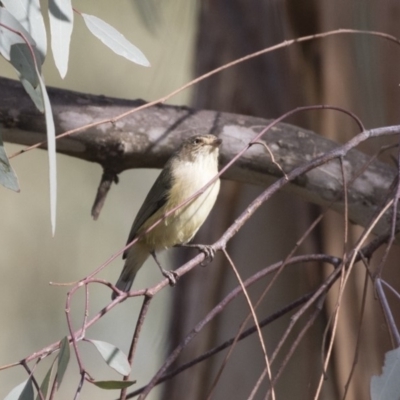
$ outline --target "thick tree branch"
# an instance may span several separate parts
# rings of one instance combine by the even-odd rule
[[[182,137],[199,133],[213,133],[222,138],[221,163],[224,164],[243,148],[270,120],[215,111],[195,110],[183,107],[160,105],[134,113],[114,123],[109,122],[66,137],[57,142],[57,151],[75,157],[101,164],[105,170],[113,171],[117,174],[129,168],[161,168]],[[264,136],[264,140],[275,157],[275,164],[264,146],[256,145],[251,148],[224,174],[224,178],[263,186],[267,186],[283,175],[276,163],[287,173],[334,148],[336,144],[312,132],[292,125],[280,123]],[[112,119],[144,102],[109,98],[49,88],[49,94],[53,109],[57,134],[105,119]],[[0,78],[0,123],[5,141],[28,145],[46,140],[45,118],[36,110],[31,101],[17,81]],[[396,178],[397,169],[375,159],[348,190],[349,216],[351,221],[365,226],[382,202]],[[327,205],[333,201],[332,207],[343,214],[341,169],[338,161],[332,161],[310,172],[302,178],[285,186],[285,190],[290,191],[316,204]],[[351,150],[343,160],[348,182],[368,164],[368,156],[356,150]],[[387,229],[387,223],[378,225],[377,232],[381,233]]]

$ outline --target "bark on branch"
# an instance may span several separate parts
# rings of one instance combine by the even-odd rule
[[[221,163],[225,164],[249,142],[270,120],[221,112],[191,109],[183,107],[159,105],[132,114],[114,123],[110,122],[72,135],[57,141],[57,152],[101,164],[104,170],[117,174],[129,168],[161,168],[182,137],[202,133],[212,133],[222,138]],[[84,94],[58,89],[48,88],[53,109],[57,134],[105,119],[111,119],[144,103],[139,100],[125,100]],[[0,78],[0,122],[4,141],[30,146],[47,138],[44,117],[36,109],[18,81]],[[264,140],[282,169],[287,172],[336,147],[335,143],[307,130],[292,125],[280,123],[264,136]],[[355,223],[366,226],[377,208],[380,208],[389,188],[396,179],[396,168],[375,159],[348,190],[349,218]],[[332,207],[340,213],[344,213],[341,170],[339,161],[331,161],[285,186],[285,191],[290,191],[316,204],[327,205],[334,201]],[[231,168],[224,174],[224,178],[263,186],[267,186],[283,175],[263,146],[255,145]],[[352,149],[344,159],[348,181],[368,163],[369,156]],[[383,233],[387,228],[389,221],[378,225],[376,232]]]

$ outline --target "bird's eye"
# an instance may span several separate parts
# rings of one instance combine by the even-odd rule
[[[195,138],[193,141],[194,144],[199,144],[203,141],[199,138]]]

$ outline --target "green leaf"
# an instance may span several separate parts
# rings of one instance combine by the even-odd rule
[[[115,381],[109,380],[111,381],[89,381],[98,387],[104,389],[110,390],[117,389],[123,389],[131,386],[137,382],[135,381]]]
[[[40,390],[44,398],[46,399],[50,383],[50,381],[54,366],[54,362],[53,362],[46,375],[40,387]],[[36,399],[37,400],[41,400],[41,399],[38,393]]]
[[[103,358],[109,366],[122,375],[126,376],[130,374],[131,370],[129,363],[125,354],[119,349],[115,346],[109,343],[101,341],[93,340],[87,340],[95,346]]]
[[[52,50],[56,66],[60,74],[61,78],[64,78],[67,72],[70,46],[70,40],[73,27],[73,11],[71,3],[71,0],[49,0],[49,17],[51,32],[51,42]]]
[[[17,177],[14,171],[9,162],[9,160],[5,151],[1,135],[0,133],[0,183],[5,187],[14,191],[18,192],[20,191]]]
[[[36,43],[40,56],[39,62],[42,64],[44,60],[47,49],[47,42],[46,31],[42,14],[40,7],[40,0],[3,0],[2,2],[6,8],[25,29],[29,33]]]
[[[70,355],[69,342],[67,337],[65,337],[61,342],[60,347],[60,351],[58,355],[58,367],[56,379],[58,389],[60,386],[68,365],[70,359]]]
[[[385,360],[381,376],[373,376],[371,380],[370,387],[371,400],[400,400],[400,348],[390,351],[385,354]]]
[[[34,394],[31,379],[28,379],[20,384],[13,388],[4,399],[5,400],[33,400],[34,398]]]
[[[129,60],[143,66],[149,67],[151,65],[143,53],[135,46],[131,43],[119,32],[114,28],[102,20],[92,15],[81,13],[86,25],[91,32],[108,47],[117,54],[124,57]]]

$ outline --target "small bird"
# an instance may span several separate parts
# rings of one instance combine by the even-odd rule
[[[203,187],[218,173],[218,163],[219,147],[222,141],[214,135],[208,134],[191,137],[185,140],[169,159],[147,195],[133,223],[128,239],[127,244],[139,236],[139,240],[123,253],[123,257],[126,261],[120,276],[116,284],[117,288],[125,292],[129,292],[136,274],[148,257],[152,255],[164,276],[168,278],[171,285],[175,284],[176,276],[173,272],[164,270],[156,257],[156,252],[165,249],[175,246],[185,245],[190,242],[209,214],[216,200],[220,186],[220,179],[216,180],[203,193],[175,211],[163,220],[149,232],[145,234],[143,233],[165,214],[186,200]],[[192,245],[204,251],[204,246],[198,245]],[[112,299],[117,298],[117,293],[113,291]]]

